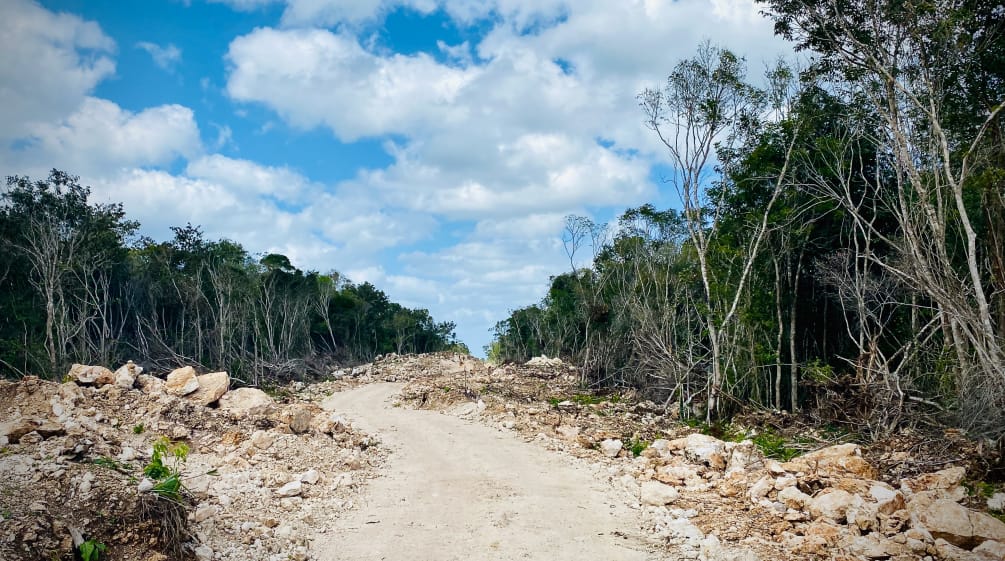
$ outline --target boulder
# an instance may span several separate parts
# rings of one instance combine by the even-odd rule
[[[203,406],[207,406],[219,400],[229,390],[230,379],[228,373],[224,371],[197,376],[197,381],[199,386],[196,391],[186,396],[186,399]]]
[[[958,547],[942,539],[937,539],[934,545],[940,559],[947,561],[1000,561],[1001,558],[990,558],[981,552],[971,551]]]
[[[972,511],[950,499],[940,499],[933,502],[916,514],[918,523],[930,532],[934,538],[944,540],[955,546],[966,549],[970,549],[988,540],[1001,542],[1005,542],[1005,524],[993,517],[983,513]]]
[[[888,515],[904,508],[906,504],[903,494],[885,483],[875,481],[870,484],[868,495],[872,500],[876,502],[878,513]]]
[[[915,493],[927,491],[945,490],[948,491],[953,490],[960,485],[966,474],[965,468],[961,467],[952,467],[932,473],[923,474],[913,478],[903,480],[901,483],[901,489],[908,493]]]
[[[130,359],[126,364],[120,367],[114,374],[114,385],[127,389],[133,388],[137,377],[142,373],[143,369],[142,367],[138,366]]]
[[[975,553],[987,556],[991,560],[998,560],[1005,559],[1005,543],[997,541],[988,540],[976,547],[973,551]]]
[[[618,456],[623,447],[623,442],[618,439],[606,439],[601,441],[599,445],[602,452],[605,456],[613,458]]]
[[[845,520],[848,509],[857,503],[862,501],[861,498],[846,491],[839,489],[830,489],[822,492],[813,498],[808,507],[810,514],[817,518],[826,518],[837,522],[841,522]]]
[[[781,465],[788,472],[799,472],[827,477],[835,477],[850,476],[862,479],[875,479],[878,475],[876,469],[867,461],[861,457],[861,451],[858,446],[852,443],[831,446],[803,455]]]
[[[796,486],[792,486],[785,488],[779,492],[777,498],[789,508],[797,510],[807,510],[809,506],[813,502],[813,498],[799,490]]]
[[[657,481],[647,481],[641,484],[641,490],[640,499],[643,504],[654,506],[663,506],[674,502],[679,498],[679,493],[676,488]]]
[[[142,392],[149,394],[165,392],[165,381],[157,377],[145,374],[139,374],[136,379],[136,383]]]
[[[0,422],[0,437],[5,437],[9,443],[18,443],[22,437],[36,430],[36,427],[40,425],[42,421],[36,419],[22,418],[17,418],[9,421]]]
[[[184,396],[193,393],[199,389],[199,381],[195,371],[191,366],[186,366],[175,370],[168,374],[165,386],[165,391],[171,395]]]
[[[236,418],[243,418],[255,416],[267,415],[274,407],[275,403],[271,397],[259,388],[242,387],[226,392],[219,400],[219,409],[228,413]]]
[[[681,450],[687,459],[693,462],[703,464],[714,469],[724,469],[726,465],[726,443],[711,436],[698,433],[693,433],[684,438],[674,440],[669,443],[668,448],[672,450]]]
[[[102,366],[93,366],[78,364],[74,363],[71,367],[67,375],[72,380],[80,384],[100,386],[115,383],[115,374],[110,370]]]

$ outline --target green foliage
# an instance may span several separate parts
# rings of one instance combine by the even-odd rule
[[[132,471],[132,467],[115,459],[102,456],[93,460],[93,463],[98,466],[115,471],[128,474]]]
[[[90,191],[73,176],[54,170],[44,181],[12,176],[0,190],[0,376],[7,377],[36,373],[60,380],[70,363],[107,364],[123,363],[142,347],[150,354],[141,358],[154,364],[181,355],[205,365],[225,369],[257,386],[323,373],[329,363],[366,362],[381,354],[446,351],[467,353],[467,348],[456,338],[454,323],[435,321],[427,310],[404,308],[370,283],[354,284],[334,271],[325,274],[297,269],[287,256],[273,253],[257,259],[235,241],[206,239],[198,226],[173,227],[173,239],[158,242],[148,238],[132,239],[139,224],[126,219],[122,206],[90,203]],[[106,323],[90,328],[95,317]]]
[[[132,430],[133,434],[139,435],[143,433],[145,429],[144,424],[142,423],[138,423],[132,427]]]
[[[78,551],[82,560],[83,561],[98,561],[107,549],[106,544],[90,539],[80,544]]]
[[[628,448],[631,452],[634,458],[640,456],[643,451],[651,445],[651,441],[641,440],[636,437],[633,437],[629,442]]]
[[[766,457],[776,459],[780,461],[788,461],[799,455],[798,451],[788,447],[785,439],[779,435],[769,430],[765,430],[752,437],[752,441],[761,451]]]
[[[189,448],[184,442],[174,443],[165,437],[161,437],[153,443],[153,453],[150,460],[143,470],[144,475],[155,482],[152,491],[161,497],[180,502],[182,486],[180,471],[180,467],[187,459],[189,452]]]

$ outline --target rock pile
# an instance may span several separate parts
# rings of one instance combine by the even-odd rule
[[[153,486],[142,470],[152,459],[153,443],[163,437],[188,445],[187,461],[178,464],[185,495],[190,499],[188,557],[198,559],[235,559],[302,560],[311,558],[310,539],[355,503],[359,485],[383,452],[335,413],[323,410],[309,399],[294,395],[280,404],[258,388],[232,388],[226,371],[199,375],[190,367],[177,369],[162,378],[144,374],[141,367],[130,362],[115,371],[99,366],[73,365],[63,384],[28,377],[16,382],[0,381],[0,534],[0,559],[34,559],[73,558],[74,540],[93,539],[109,547],[101,559],[165,559],[168,552],[160,536],[159,521],[144,515],[143,497]]]
[[[435,372],[435,365],[422,365],[427,374],[413,378],[403,391],[403,399],[415,405],[478,418],[503,430],[516,430],[532,440],[593,462],[596,472],[628,492],[641,510],[654,539],[682,559],[794,560],[811,558],[847,561],[865,559],[991,561],[1005,560],[1005,524],[993,516],[964,507],[963,468],[952,468],[900,481],[886,482],[854,443],[837,444],[782,462],[766,458],[751,441],[726,442],[681,426],[653,404],[626,399],[586,398],[578,394],[576,372],[551,360],[536,359],[532,365],[472,368],[468,371]],[[393,377],[409,370],[409,357],[397,357],[393,364]]]

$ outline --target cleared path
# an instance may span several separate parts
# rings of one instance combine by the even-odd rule
[[[382,476],[369,482],[364,502],[335,528],[314,541],[315,553],[321,561],[395,561],[514,560],[523,559],[557,561],[573,560],[640,561],[649,558],[637,536],[637,515],[589,472],[558,455],[523,441],[518,436],[437,412],[392,407],[389,400],[400,391],[402,384],[373,384],[330,396],[323,407],[343,414],[380,440],[392,453]]]

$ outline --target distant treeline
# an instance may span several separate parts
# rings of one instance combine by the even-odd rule
[[[455,339],[453,322],[436,322],[427,310],[402,307],[370,283],[355,284],[335,272],[305,272],[294,267],[286,256],[276,254],[254,257],[235,241],[205,239],[198,226],[173,227],[174,239],[164,242],[135,236],[140,224],[127,219],[122,205],[89,203],[89,189],[65,172],[53,170],[48,178],[9,177],[0,198],[0,369],[6,377],[31,374],[59,378],[73,362],[116,365],[131,359],[154,370],[167,370],[183,364],[225,370],[248,384],[272,383],[324,372],[333,364],[366,361],[389,352],[429,352],[465,348]]]
[[[666,183],[680,195],[681,209],[659,210],[650,204],[626,211],[614,228],[572,216],[564,236],[571,263],[592,257],[592,266],[554,277],[547,296],[540,304],[516,310],[497,326],[490,356],[518,362],[542,353],[578,362],[591,385],[631,385],[710,422],[748,405],[793,410],[809,408],[823,420],[881,437],[905,425],[953,423],[978,436],[1005,437],[1005,232],[1005,19],[996,4],[969,0],[959,2],[762,0],[780,34],[814,55],[809,67],[798,69],[781,64],[769,70],[762,86],[749,83],[743,58],[707,43],[672,69],[664,87],[640,93],[641,114],[673,164]]]

